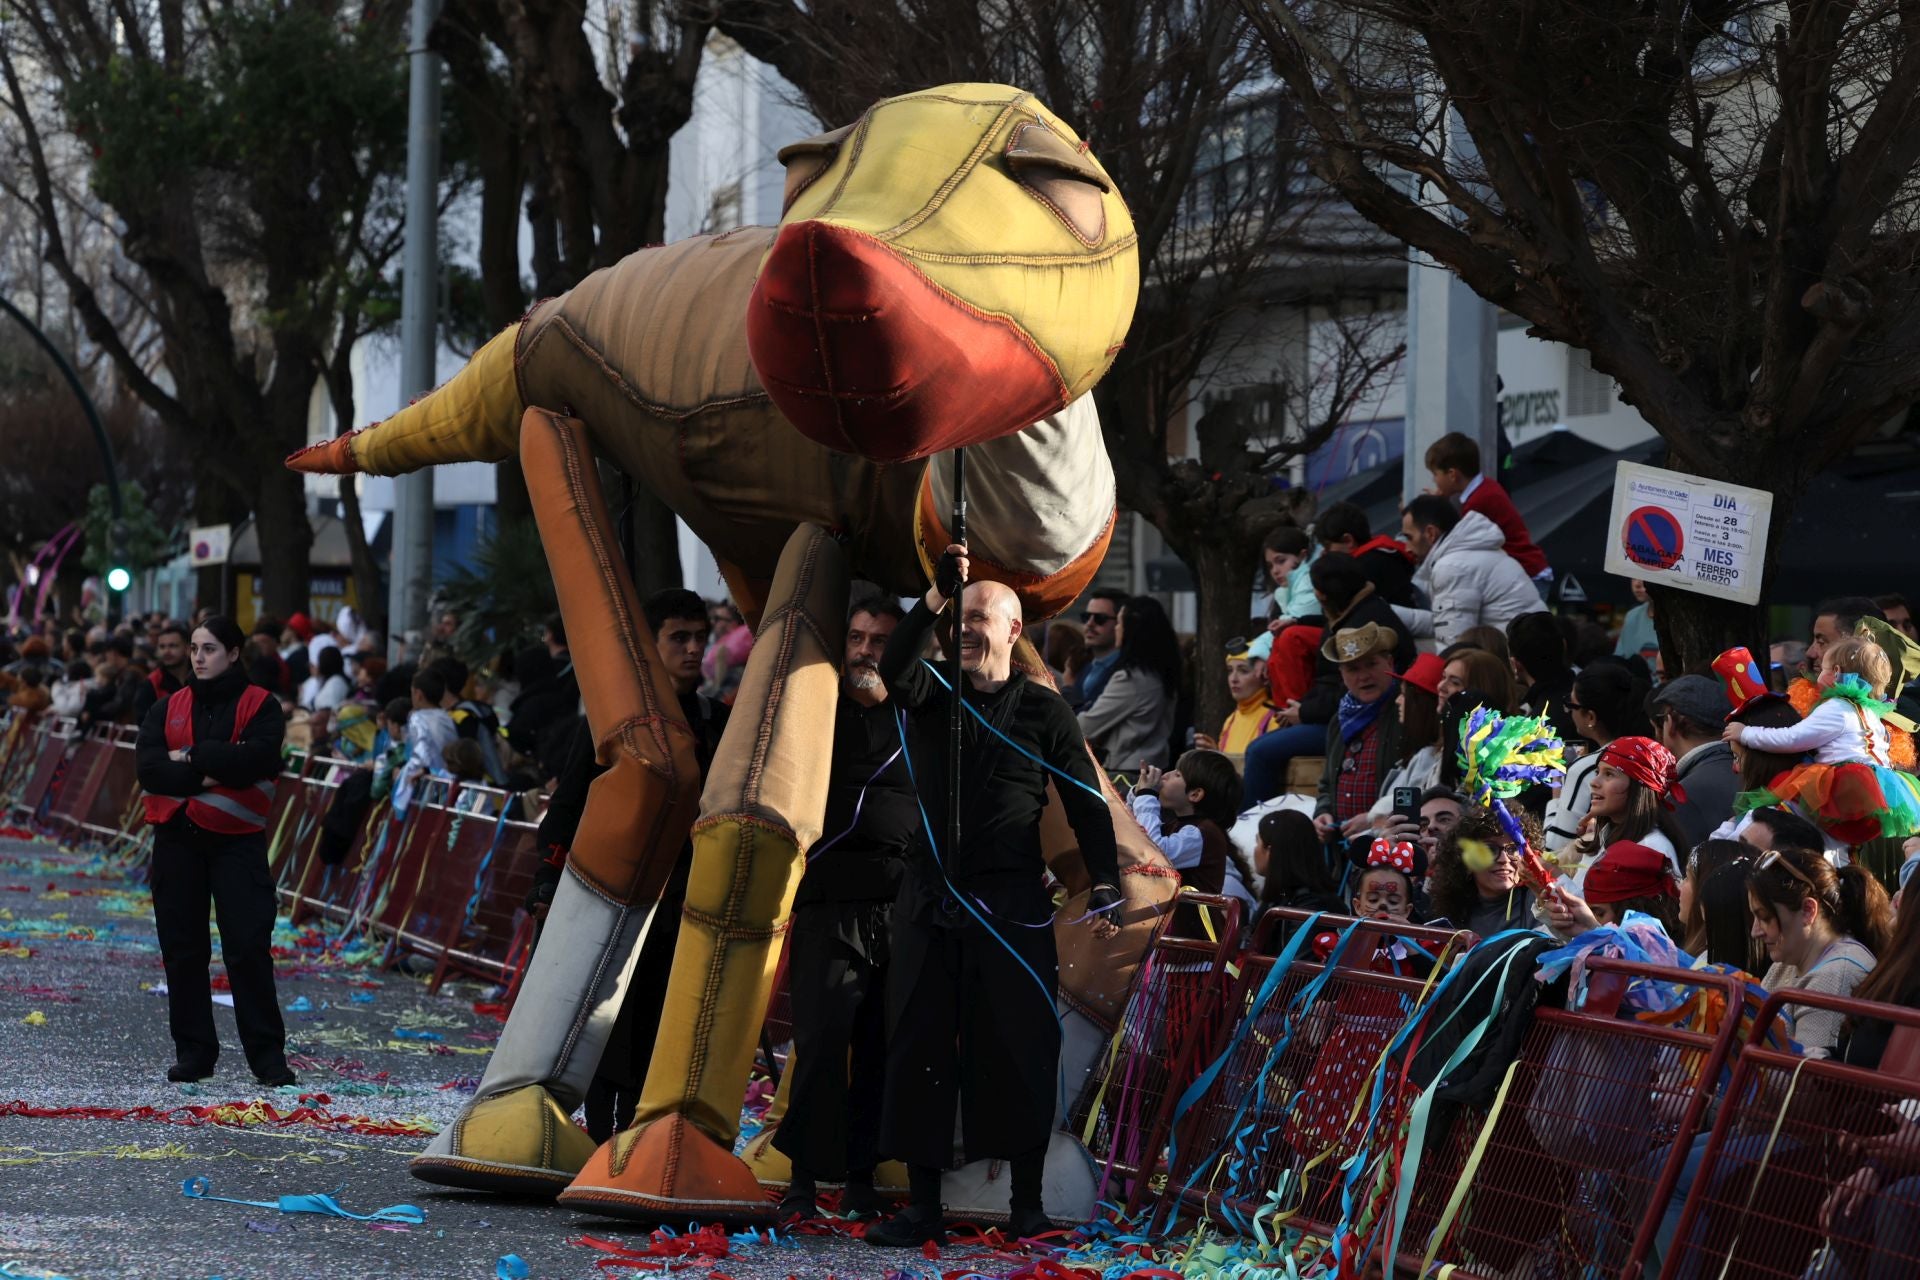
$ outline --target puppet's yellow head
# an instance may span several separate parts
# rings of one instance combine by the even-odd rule
[[[1139,281],[1135,231],[1126,206],[1086,144],[1030,94],[999,84],[954,84],[883,100],[845,128],[785,147],[786,209],[749,305],[747,332],[752,359],[775,404],[805,435],[831,447],[883,461],[907,459],[1016,432],[1066,405],[1093,385],[1109,366],[1132,319]]]

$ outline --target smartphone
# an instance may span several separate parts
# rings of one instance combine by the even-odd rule
[[[1419,788],[1396,786],[1393,793],[1393,813],[1409,821],[1418,821],[1420,805],[1420,792]]]

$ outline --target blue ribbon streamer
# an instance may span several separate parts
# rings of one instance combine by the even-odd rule
[[[283,1213],[311,1213],[364,1222],[422,1224],[425,1218],[424,1210],[409,1204],[392,1205],[367,1214],[357,1214],[344,1209],[330,1194],[282,1195],[276,1201],[248,1200],[212,1195],[210,1179],[200,1176],[185,1180],[182,1185],[183,1195],[189,1198],[277,1210]]]

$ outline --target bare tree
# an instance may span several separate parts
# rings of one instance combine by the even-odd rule
[[[517,318],[521,308],[517,204],[525,190],[535,297],[561,293],[590,273],[664,238],[670,140],[692,114],[694,84],[712,27],[702,0],[639,0],[635,4],[570,3],[565,0],[455,0],[442,15],[434,40],[447,54],[458,100],[475,135],[482,185],[480,253],[486,313],[498,328]],[[672,511],[642,485],[628,488],[629,557],[640,593],[681,583],[677,527]],[[517,510],[523,490],[513,467],[503,467],[501,490],[507,507]]]
[[[1915,163],[1920,157],[1920,11],[1889,1],[1775,4],[1751,0],[1640,6],[1538,5],[1499,0],[1434,5],[1396,0],[1294,4],[1241,0],[1316,139],[1315,170],[1368,220],[1447,265],[1478,293],[1528,321],[1531,334],[1583,349],[1665,440],[1673,466],[1775,493],[1769,562],[1809,478],[1920,398],[1920,311],[1916,311]],[[1657,615],[1670,670],[1699,667],[1728,644],[1764,642],[1762,612],[1694,593],[1661,590]]]
[[[1287,462],[1320,446],[1398,363],[1398,352],[1369,321],[1337,324],[1336,367],[1277,361],[1261,349],[1260,314],[1273,309],[1307,311],[1374,273],[1398,248],[1322,199],[1305,175],[1297,112],[1269,75],[1242,17],[1232,7],[1196,2],[1012,0],[985,6],[970,0],[922,0],[880,7],[729,0],[715,17],[718,26],[791,80],[812,112],[829,123],[848,122],[878,98],[944,82],[990,79],[1030,89],[1085,137],[1129,204],[1138,230],[1143,292],[1126,345],[1096,392],[1122,507],[1143,514],[1193,572],[1199,597],[1196,715],[1201,726],[1217,725],[1230,706],[1218,655],[1226,639],[1245,630],[1264,534],[1301,513],[1301,495],[1283,484]],[[1260,394],[1194,404],[1198,387],[1256,383]]]
[[[97,0],[0,0],[0,76],[16,190],[36,216],[46,263],[60,279],[88,340],[111,360],[120,379],[159,417],[204,472],[250,504],[259,532],[268,610],[284,615],[306,605],[310,532],[300,479],[280,462],[304,441],[313,388],[322,368],[376,186],[398,167],[404,141],[403,5],[361,6],[314,0],[286,7],[249,0],[162,0],[134,6]],[[108,291],[81,270],[67,228],[97,200],[131,270]],[[161,345],[149,360],[109,291],[137,299]]]

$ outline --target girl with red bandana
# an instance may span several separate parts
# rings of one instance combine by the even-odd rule
[[[1676,882],[1681,873],[1678,849],[1685,841],[1668,810],[1685,796],[1675,779],[1676,760],[1667,748],[1650,738],[1630,736],[1616,738],[1603,748],[1591,784],[1591,800],[1581,836],[1550,856],[1575,895],[1585,896],[1585,878],[1602,851],[1622,842],[1634,842],[1654,849],[1665,858]]]

